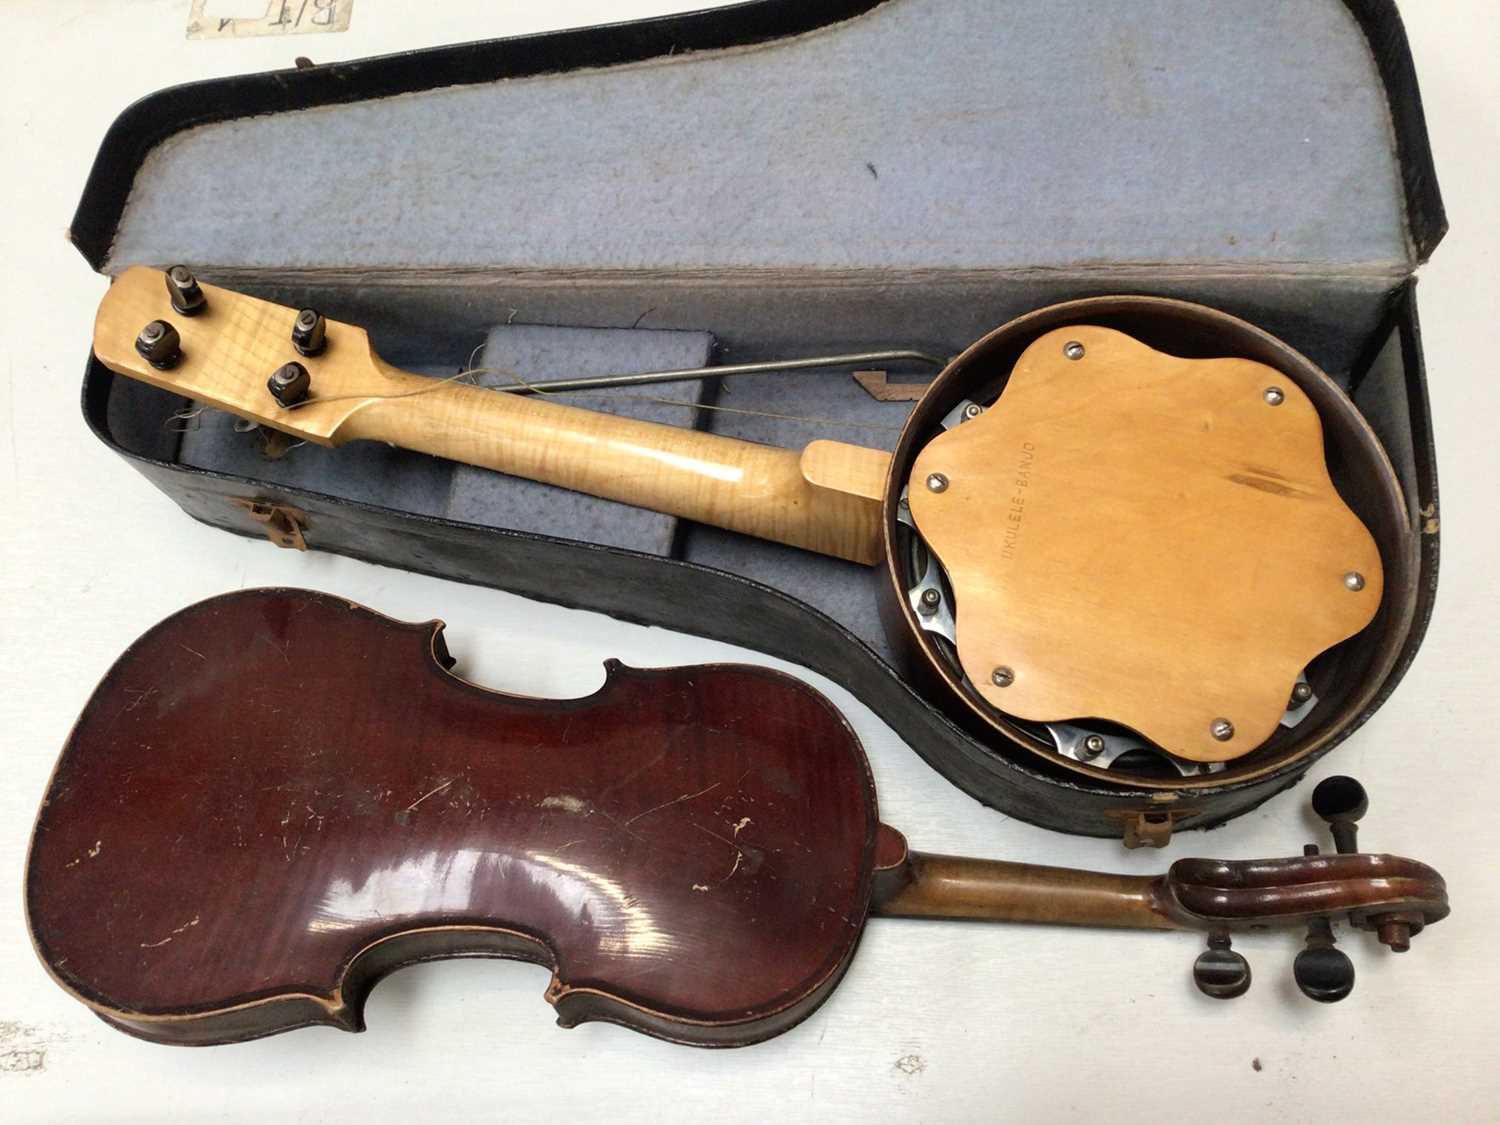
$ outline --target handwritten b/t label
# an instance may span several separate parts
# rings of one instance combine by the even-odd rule
[[[264,0],[264,12],[260,15],[244,15],[244,9],[254,6],[254,0],[192,0],[186,36],[190,39],[211,39],[296,34],[341,32],[348,29],[354,0]]]

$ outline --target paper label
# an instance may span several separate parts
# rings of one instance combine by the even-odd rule
[[[188,39],[211,39],[300,34],[341,32],[348,29],[354,0],[265,0],[263,14],[245,15],[243,10],[254,5],[254,0],[192,0],[187,31]]]

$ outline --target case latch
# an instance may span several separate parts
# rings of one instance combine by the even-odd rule
[[[1126,821],[1123,836],[1124,846],[1128,848],[1152,847],[1159,848],[1164,847],[1169,843],[1173,830],[1173,815],[1165,810],[1150,810],[1133,813]]]
[[[1128,848],[1152,847],[1160,848],[1168,846],[1177,821],[1198,811],[1195,807],[1180,807],[1176,804],[1178,797],[1173,793],[1162,793],[1153,798],[1153,807],[1126,811],[1123,815],[1123,845]]]
[[[246,510],[252,519],[262,524],[270,541],[280,547],[305,551],[307,547],[303,532],[307,524],[307,516],[301,510],[266,499],[254,498],[230,498],[235,505]]]

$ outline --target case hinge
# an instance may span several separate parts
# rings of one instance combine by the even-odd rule
[[[232,503],[246,510],[252,519],[263,525],[268,539],[277,546],[304,551],[308,548],[303,534],[308,522],[305,513],[291,506],[260,498],[231,498]]]

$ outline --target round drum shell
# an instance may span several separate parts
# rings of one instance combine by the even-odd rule
[[[1040,784],[1065,786],[1073,799],[1091,792],[1106,800],[1116,818],[1133,819],[1119,801],[1127,791],[1139,795],[1140,828],[1164,839],[1174,819],[1197,821],[1207,805],[1240,805],[1231,795],[1248,787],[1270,793],[1295,780],[1311,761],[1337,743],[1369,709],[1398,661],[1417,609],[1419,545],[1396,474],[1374,431],[1341,388],[1304,356],[1271,335],[1229,314],[1188,302],[1145,296],[1106,296],[1049,306],[1013,320],[977,341],[945,368],[913,411],[896,448],[883,505],[887,571],[881,600],[887,628],[912,680],[955,721],[994,754],[1028,768]],[[1329,472],[1342,497],[1369,528],[1379,548],[1386,578],[1382,606],[1367,629],[1316,659],[1309,673],[1320,702],[1296,728],[1283,728],[1263,745],[1230,763],[1226,771],[1187,778],[1145,776],[1096,768],[1064,758],[1025,726],[994,711],[972,692],[920,625],[906,597],[907,579],[899,567],[897,506],[917,453],[939,429],[939,421],[964,399],[986,403],[997,397],[1021,352],[1040,335],[1076,323],[1116,328],[1159,350],[1186,357],[1243,357],[1266,364],[1297,384],[1313,401],[1322,419]],[[1205,818],[1212,823],[1243,810]]]

